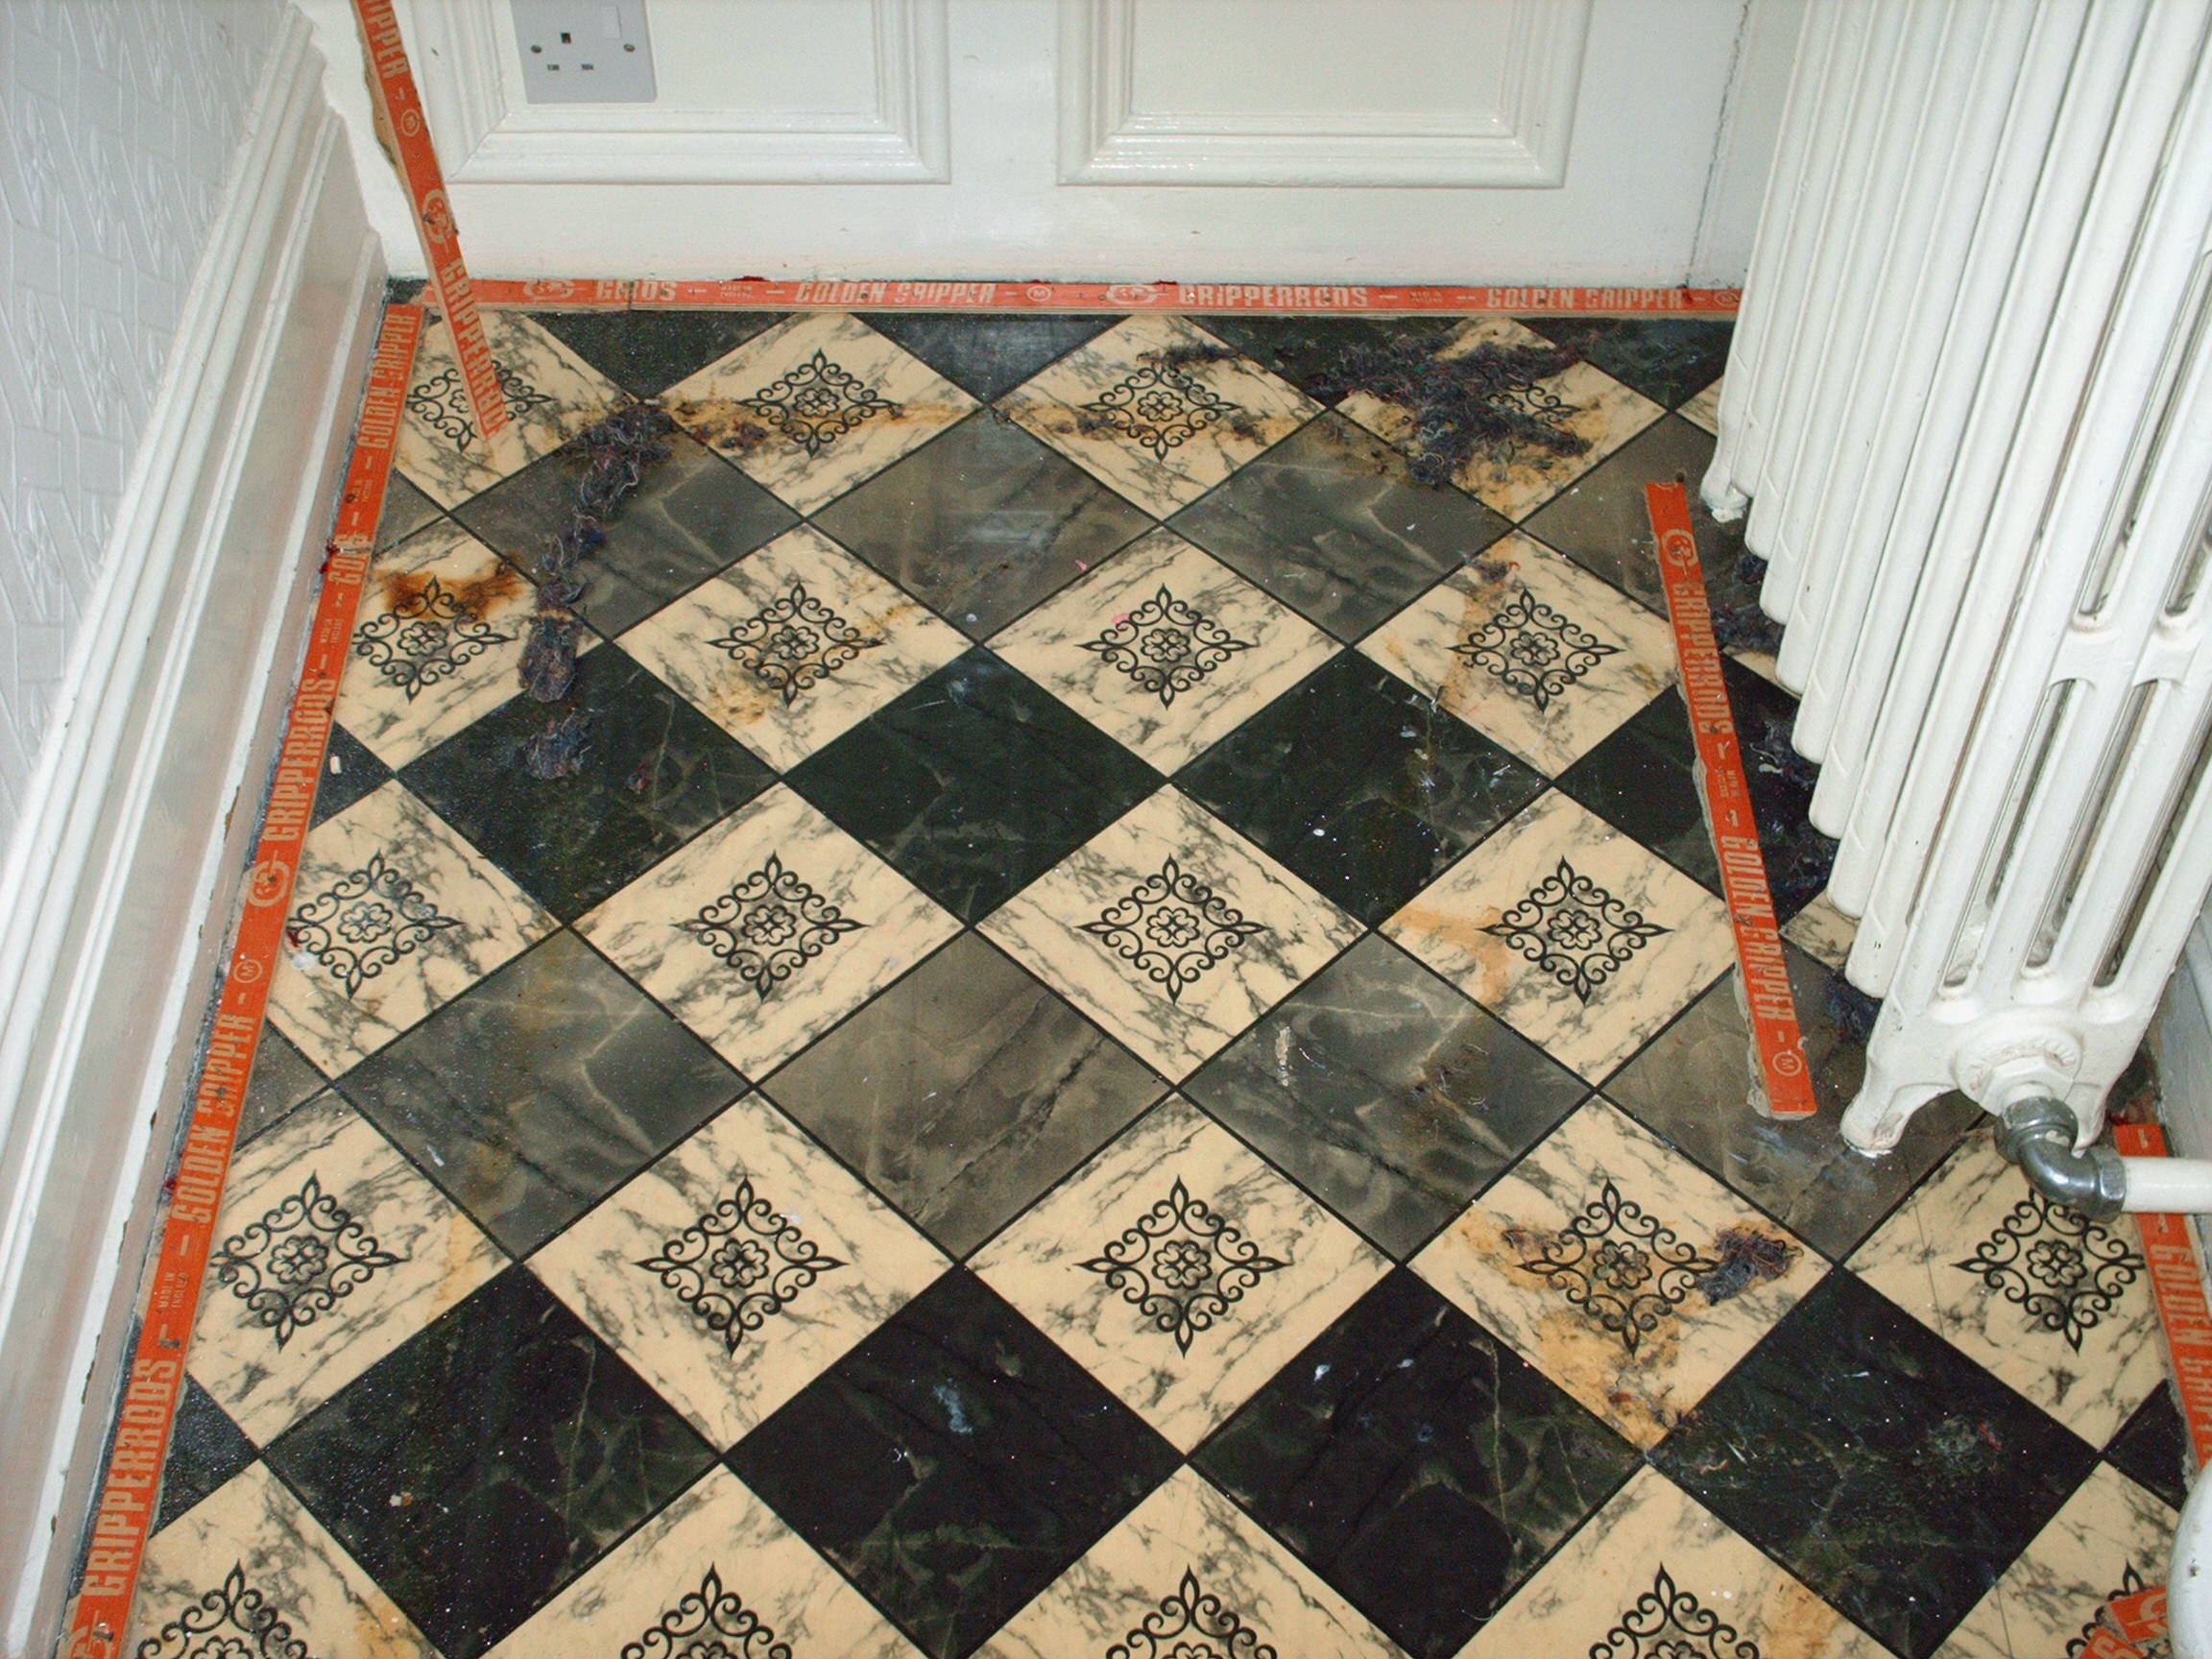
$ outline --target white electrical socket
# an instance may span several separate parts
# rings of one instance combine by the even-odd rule
[[[656,87],[643,0],[510,0],[528,101],[534,103],[654,102]]]

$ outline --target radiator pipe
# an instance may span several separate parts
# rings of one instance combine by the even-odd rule
[[[2003,1112],[1996,1140],[2003,1154],[2021,1167],[2031,1184],[2047,1198],[2098,1221],[2125,1212],[2192,1214],[2212,1214],[2212,1160],[2124,1157],[2102,1143],[2078,1151],[2074,1143],[2080,1125],[2073,1111],[2058,1100],[2046,1097],[2016,1101]]]

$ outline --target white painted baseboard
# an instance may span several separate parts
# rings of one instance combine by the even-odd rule
[[[0,1653],[12,1657],[49,1650],[91,1498],[165,1153],[175,1135],[287,696],[303,648],[315,552],[327,533],[385,273],[304,19],[291,15],[276,46],[187,304],[73,656],[59,714],[0,877]]]

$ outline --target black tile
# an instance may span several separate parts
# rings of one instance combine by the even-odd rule
[[[441,506],[396,469],[388,473],[385,497],[380,510],[375,538],[375,547],[379,550],[392,545],[413,534],[441,514]]]
[[[1331,412],[1237,471],[1229,481],[1173,518],[1172,527],[1348,643],[1363,637],[1510,528],[1507,521],[1469,495],[1413,483],[1405,455],[1343,417]]]
[[[1341,378],[1346,352],[1362,348],[1386,348],[1407,340],[1441,348],[1461,319],[1449,317],[1414,317],[1381,319],[1312,317],[1260,317],[1233,314],[1201,316],[1194,319],[1209,331],[1310,395],[1328,401],[1342,395]]]
[[[345,1076],[342,1091],[513,1255],[534,1249],[736,1097],[743,1080],[700,1041],[565,930],[520,956]]]
[[[312,813],[311,827],[319,825],[374,790],[392,776],[391,769],[341,726],[332,724]]]
[[[603,644],[582,655],[568,697],[551,706],[520,694],[402,770],[405,782],[553,913],[572,921],[773,783],[774,772],[619,648]],[[577,713],[589,718],[581,772],[569,777],[539,780],[523,766],[524,748],[553,719]]]
[[[655,397],[782,320],[780,314],[720,310],[680,311],[627,310],[573,313],[552,312],[532,313],[532,319],[620,388],[639,397]]]
[[[1185,1085],[1185,1093],[1388,1253],[1403,1260],[1447,1223],[1479,1191],[1571,1111],[1587,1091],[1579,1079],[1382,937],[1371,934],[1293,995]]]
[[[1726,1522],[1904,1659],[1926,1659],[2069,1497],[2096,1459],[2094,1450],[1847,1272],[1833,1272],[1796,1306],[1651,1455],[1652,1461]]]
[[[994,315],[967,313],[861,312],[860,319],[979,399],[989,401],[1015,388],[1070,350],[1097,336],[1122,319],[1110,315]]]
[[[1591,319],[1536,317],[1518,320],[1527,327],[1574,351],[1613,377],[1671,409],[1706,388],[1724,372],[1733,327],[1730,322],[1690,318]]]
[[[1718,893],[1719,872],[1691,768],[1695,747],[1679,690],[1670,688],[1564,772],[1557,782],[1562,790]],[[1817,769],[1794,751],[1790,736],[1796,713],[1795,698],[1742,664],[1724,658],[1722,666],[1777,916],[1786,923],[1822,891],[1832,869],[1837,843],[1812,827],[1808,815]]]
[[[1268,707],[1178,774],[1178,784],[1334,902],[1370,924],[1381,923],[1543,788],[1541,776],[1364,657],[1346,652]]]
[[[2195,1474],[2186,1427],[2175,1400],[2171,1382],[2162,1380],[2104,1450],[2105,1460],[2177,1509],[2186,1502],[2188,1478]]]
[[[163,1466],[158,1506],[153,1527],[156,1531],[207,1497],[253,1461],[256,1452],[251,1441],[212,1398],[188,1375],[176,1415],[169,1448]]]
[[[964,1257],[1160,1097],[1166,1084],[1074,1009],[976,934],[964,933],[768,1079],[763,1089],[951,1255]]]
[[[768,1420],[728,1456],[732,1469],[875,1600],[934,1659],[962,1659],[1051,1581],[1174,1470],[1178,1457],[1166,1442],[972,1274],[955,1267]]]
[[[270,1127],[322,1089],[325,1082],[322,1074],[272,1022],[264,1022],[240,1113],[236,1138],[240,1145]]]
[[[976,640],[992,635],[1152,525],[1149,517],[994,411],[971,417],[820,512],[814,522]]]
[[[733,466],[687,436],[677,432],[666,439],[668,453],[606,522],[606,541],[579,562],[585,589],[575,608],[597,631],[610,636],[622,632],[798,522],[796,514]],[[471,533],[536,577],[542,554],[574,521],[574,490],[586,465],[583,445],[573,442],[473,498],[455,514]]]
[[[1875,1159],[1851,1149],[1839,1134],[1840,1115],[1858,1091],[1864,1070],[1864,998],[1793,945],[1784,947],[1818,1111],[1813,1119],[1782,1121],[1761,1116],[1748,1107],[1750,1039],[1732,970],[1605,1084],[1607,1096],[1835,1262],[1847,1257],[1984,1115],[1962,1095],[1948,1094],[1919,1110],[1897,1148]]]
[[[794,769],[791,785],[942,904],[969,922],[977,921],[1160,785],[1159,774],[988,651],[975,647]]]
[[[613,1544],[695,1480],[712,1461],[712,1450],[608,1347],[522,1268],[503,1274],[385,1358],[275,1442],[266,1457],[333,1534],[449,1659],[472,1659],[523,1621]]]
[[[1456,1652],[1551,1551],[1608,1499],[1638,1464],[1636,1451],[1504,1345],[1402,1267],[1383,1280],[1288,1365],[1194,1456],[1196,1466],[1263,1523],[1416,1659],[1439,1659]]]
[[[1528,521],[1528,532],[1665,615],[1668,608],[1652,544],[1645,490],[1647,483],[1685,479],[1717,637],[1723,648],[1772,652],[1781,631],[1756,605],[1762,563],[1745,554],[1741,524],[1720,524],[1705,511],[1698,488],[1714,455],[1715,438],[1687,421],[1671,415],[1654,423],[1555,497]]]

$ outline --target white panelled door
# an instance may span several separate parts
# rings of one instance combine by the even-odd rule
[[[473,267],[486,276],[846,276],[1704,284],[1741,276],[1801,0],[647,0],[660,99],[651,105],[527,104],[506,0],[402,0],[400,11]],[[334,61],[332,95],[366,120],[347,0],[302,0]],[[420,269],[400,201],[372,145],[364,154],[397,266]]]

